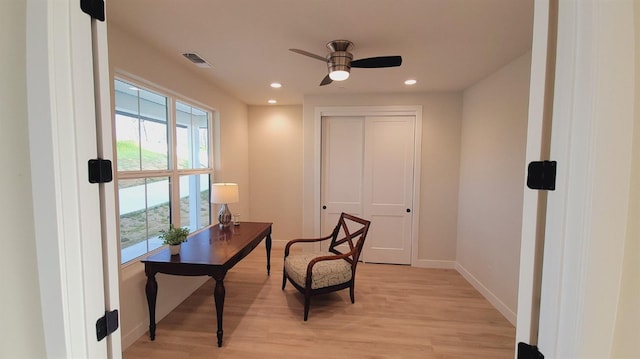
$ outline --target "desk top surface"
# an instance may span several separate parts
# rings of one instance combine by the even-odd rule
[[[144,263],[161,263],[206,265],[215,266],[222,266],[229,262],[236,256],[248,248],[252,248],[271,232],[271,223],[247,222],[242,222],[237,226],[230,226],[225,228],[221,228],[216,225],[190,236],[186,242],[182,243],[180,253],[177,255],[171,256],[168,248],[143,260]]]

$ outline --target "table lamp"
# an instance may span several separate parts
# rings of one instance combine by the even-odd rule
[[[235,203],[239,201],[239,195],[238,184],[234,183],[213,183],[211,190],[211,202],[215,204],[221,204],[221,207],[218,213],[218,219],[220,227],[226,227],[231,224],[232,214],[228,207],[228,203]]]

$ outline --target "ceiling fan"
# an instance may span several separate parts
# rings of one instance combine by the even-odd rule
[[[402,64],[402,56],[389,56],[373,57],[353,60],[353,55],[349,52],[353,47],[353,43],[347,40],[335,40],[330,42],[326,45],[330,52],[326,57],[318,55],[299,49],[289,49],[290,51],[322,61],[327,63],[329,74],[321,81],[320,86],[328,85],[334,81],[342,81],[348,79],[351,67],[360,68],[375,68],[396,67]]]

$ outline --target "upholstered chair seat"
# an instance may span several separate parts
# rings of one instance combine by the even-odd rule
[[[315,289],[337,285],[349,282],[352,278],[351,264],[342,258],[337,260],[332,260],[322,261],[313,266],[312,275],[311,288]],[[319,257],[334,256],[334,254],[329,252],[310,252],[300,254],[290,255],[286,258],[284,263],[285,269],[291,279],[299,285],[304,287],[305,283],[307,268],[311,260]]]

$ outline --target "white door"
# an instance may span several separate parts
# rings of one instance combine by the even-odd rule
[[[372,221],[362,257],[362,261],[371,261],[380,263],[411,264],[412,217],[411,205],[413,194],[415,116],[327,116],[322,118],[321,230],[323,234],[329,233],[334,227],[341,212],[349,213]]]
[[[93,49],[102,68],[102,79],[108,76],[106,48],[106,25],[95,21],[81,11],[79,2],[67,0],[47,2],[32,0],[27,3],[27,58],[30,142],[34,212],[36,219],[36,238],[43,318],[47,357],[92,358],[121,357],[119,339],[98,341],[96,335],[96,322],[112,305],[117,307],[117,268],[103,261],[102,234],[101,225],[100,191],[106,186],[89,183],[87,172],[88,160],[97,157],[96,103],[94,96],[94,85],[105,89],[104,84],[94,84]],[[103,49],[99,50],[92,46],[92,35],[101,38]],[[105,278],[111,285],[105,291]],[[102,95],[108,92],[108,85]]]
[[[415,116],[377,116],[366,118],[365,131],[364,182],[363,181],[364,217],[372,221],[363,254],[364,260],[368,262],[404,264],[411,264],[411,239],[414,159],[414,138]]]
[[[364,141],[364,116],[341,117],[340,116],[322,117],[322,158],[321,203],[322,207],[321,216],[321,236],[329,235],[337,223],[339,216],[343,212],[358,216],[363,216],[363,194],[362,190],[363,176]],[[348,248],[341,248],[341,250],[348,250]],[[321,248],[325,250],[328,245]]]

